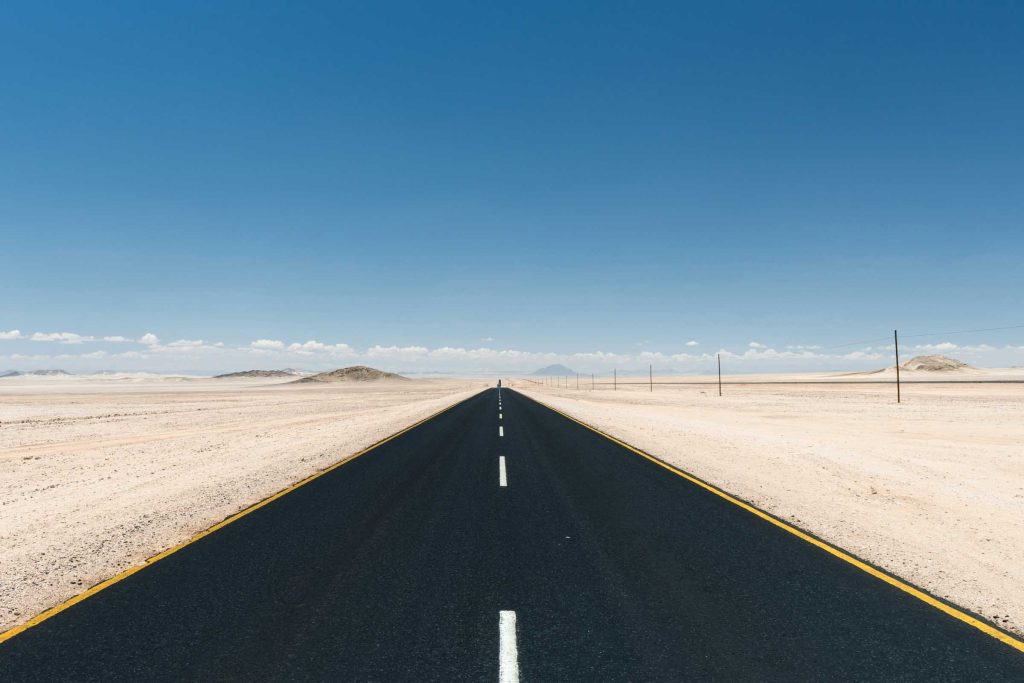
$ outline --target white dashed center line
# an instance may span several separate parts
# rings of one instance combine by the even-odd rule
[[[499,456],[499,485],[502,487],[507,487],[507,483],[506,462],[504,456]]]
[[[499,426],[499,437],[503,437],[503,426]]]
[[[519,683],[519,672],[516,627],[516,612],[503,610],[499,616],[500,645],[499,650],[499,683]]]

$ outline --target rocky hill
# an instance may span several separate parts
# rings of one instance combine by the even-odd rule
[[[366,366],[352,366],[297,379],[295,383],[325,383],[348,382],[365,382],[385,380],[392,380],[411,381],[409,378],[393,373],[383,371]]]
[[[974,370],[975,368],[959,360],[940,355],[926,355],[912,358],[901,365],[901,369],[912,371],[939,372],[949,372],[965,370]]]
[[[282,370],[250,370],[216,375],[213,379],[238,378],[268,378],[289,377],[298,375],[298,372],[290,369]]]
[[[46,370],[24,371],[8,371],[0,374],[0,377],[31,376],[69,376],[72,374],[59,369],[48,369]]]

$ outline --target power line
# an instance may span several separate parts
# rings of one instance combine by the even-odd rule
[[[941,336],[957,334],[962,334],[983,332],[1009,330],[1016,329],[1024,329],[1024,325],[1015,325],[1011,326],[966,330],[942,332],[927,333],[903,335],[904,338],[913,338],[929,336]]]
[[[930,337],[984,332],[997,331],[1020,329],[1024,329],[1024,324],[1008,326],[952,331],[909,334],[900,335],[903,338],[913,338]],[[883,337],[847,343],[836,345],[821,347],[821,350],[827,350],[872,343],[884,342],[889,341],[889,337]]]

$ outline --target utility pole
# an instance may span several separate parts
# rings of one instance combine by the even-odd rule
[[[649,364],[649,373],[650,391],[653,392],[653,366]]]
[[[717,354],[718,370],[718,391],[720,398],[722,395],[721,369],[721,363],[720,354],[721,353]]]
[[[894,330],[895,355],[896,359],[896,376],[897,398],[897,402],[901,403],[900,374],[899,348],[898,345],[898,331]]]
[[[617,391],[617,369],[613,369],[613,390]]]
[[[579,387],[579,373],[576,373],[576,388],[578,391]]]
[[[594,379],[594,375],[592,372],[592,391],[594,390],[594,386],[595,384]]]

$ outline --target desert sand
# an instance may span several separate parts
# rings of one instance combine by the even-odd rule
[[[655,382],[708,382],[704,385],[659,385],[651,393],[644,377],[626,378],[630,385],[571,388],[544,387],[527,380],[513,381],[513,387],[685,470],[887,570],[1017,633],[1024,633],[1024,384],[937,383],[941,381],[972,379],[1023,380],[1021,370],[985,371],[947,375],[926,371],[903,373],[905,379],[930,381],[903,386],[903,403],[897,406],[893,384],[727,384],[720,398],[713,377],[655,377]],[[751,375],[726,381],[824,381],[829,375]],[[888,370],[872,378],[896,376]]]
[[[492,382],[429,380],[319,385],[285,384],[293,379],[157,379],[138,374],[103,379],[18,377],[0,380],[0,630],[10,627],[183,540],[234,513],[424,417],[490,386]]]

